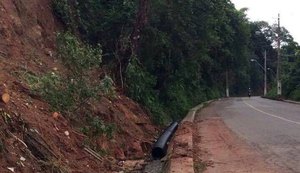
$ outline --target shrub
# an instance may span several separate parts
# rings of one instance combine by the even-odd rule
[[[270,98],[275,99],[278,97],[277,94],[277,87],[275,87],[271,88],[271,90],[267,93],[266,97]]]
[[[69,112],[76,108],[77,105],[81,103],[88,98],[95,97],[97,96],[97,88],[90,86],[82,80],[74,80],[64,79],[52,72],[41,76],[36,76],[29,73],[25,76],[28,84],[35,94],[41,95],[52,107],[53,111]]]
[[[64,86],[60,77],[54,73],[49,73],[42,76],[37,76],[28,73],[25,77],[26,77],[27,82],[34,93],[40,95],[51,105],[53,110],[56,111],[70,110],[74,105],[74,100],[72,99],[72,95],[70,91],[71,90],[68,90],[66,86]]]
[[[188,96],[184,86],[181,82],[177,81],[176,81],[168,88],[167,93],[167,95],[168,101],[166,105],[169,110],[168,112],[170,112],[173,119],[177,120],[181,118],[186,115],[186,114],[191,107],[192,106],[191,101],[191,100]]]
[[[67,33],[59,33],[57,36],[58,55],[63,61],[66,66],[71,70],[73,74],[81,76],[85,74],[89,69],[90,71],[93,67],[94,68],[100,67],[102,56],[101,57],[102,52],[100,44],[99,46],[95,48],[87,44],[84,44],[77,39],[74,35],[69,32],[65,32]]]
[[[148,108],[153,115],[152,118],[155,123],[160,124],[164,124],[167,118],[164,112],[161,104],[159,100],[158,95],[153,88],[156,83],[156,79],[149,73],[140,65],[138,60],[136,57],[132,57],[128,66],[126,70],[126,83],[128,95],[133,99]]]
[[[89,117],[88,120],[88,124],[81,129],[82,132],[86,135],[93,139],[94,138],[103,134],[104,134],[110,139],[114,138],[113,137],[114,131],[115,133],[116,128],[114,124],[106,124],[98,117]]]
[[[99,90],[99,87],[91,83],[90,76],[88,76],[88,72],[93,69],[99,67],[101,62],[101,49],[92,47],[82,43],[73,35],[70,32],[58,34],[57,40],[58,44],[58,55],[63,61],[66,66],[70,71],[67,77],[62,78],[57,74],[53,72],[38,76],[26,72],[26,79],[33,91],[40,95],[47,101],[48,101],[54,111],[71,112],[89,98],[95,98]]]
[[[290,93],[289,98],[291,98],[291,99],[296,101],[300,101],[300,87],[297,88]]]
[[[115,98],[116,96],[116,94],[113,80],[108,75],[104,75],[106,76],[100,81],[100,89],[105,96],[111,98]]]
[[[71,8],[68,4],[68,0],[53,0],[52,3],[52,8],[54,13],[57,17],[57,18],[61,20],[63,24],[70,27],[73,26],[74,22],[73,21],[73,16],[71,12]]]

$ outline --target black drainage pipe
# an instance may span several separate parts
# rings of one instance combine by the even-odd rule
[[[155,159],[160,159],[164,157],[167,153],[168,143],[171,138],[177,129],[178,127],[178,122],[173,122],[162,134],[158,139],[154,145],[152,149],[152,157]]]

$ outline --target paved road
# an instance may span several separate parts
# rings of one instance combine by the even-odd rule
[[[211,105],[217,109],[217,114],[222,117],[227,126],[239,136],[262,153],[268,163],[275,164],[287,172],[296,173],[300,173],[300,105],[270,100],[257,97],[252,97],[250,98],[235,98],[225,99],[214,103]]]

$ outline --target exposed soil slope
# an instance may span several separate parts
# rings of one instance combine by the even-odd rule
[[[118,161],[129,159],[143,159],[150,148],[157,128],[150,123],[151,122],[144,110],[131,100],[123,96],[117,96],[115,100],[110,100],[103,97],[101,100],[92,100],[87,103],[92,109],[95,115],[106,122],[115,124],[117,129],[111,140],[104,135],[94,140],[94,144],[103,151],[102,155],[88,153],[91,151],[86,151],[86,144],[87,136],[83,135],[78,129],[78,125],[71,124],[64,115],[54,116],[50,109],[49,105],[39,97],[30,94],[30,90],[22,78],[22,74],[29,72],[36,74],[41,74],[55,70],[62,74],[64,73],[64,68],[59,59],[55,58],[55,41],[57,29],[56,21],[52,13],[50,0],[0,0],[0,85],[5,85],[11,97],[10,101],[6,104],[0,102],[0,172],[26,172],[30,173],[35,172],[109,172],[123,170],[122,165]]]

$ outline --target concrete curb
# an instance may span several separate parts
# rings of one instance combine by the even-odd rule
[[[186,116],[182,121],[181,123],[188,122],[194,122],[195,115],[197,111],[201,109],[205,106],[209,104],[215,100],[211,100],[206,102],[205,102],[199,105],[198,105],[195,107],[191,109],[190,110]]]
[[[272,100],[284,102],[296,104],[300,104],[300,102],[295,101],[291,100],[275,99],[267,97],[263,97],[261,98]]]
[[[214,101],[215,100],[211,100],[203,103],[191,109],[190,110],[186,116],[179,125],[178,129],[175,134],[169,146],[168,154],[167,158],[168,160],[167,164],[166,173],[194,173],[193,152],[193,124],[195,117],[196,112],[204,107]]]
[[[289,100],[281,100],[284,102],[296,104],[300,104],[300,102]]]

